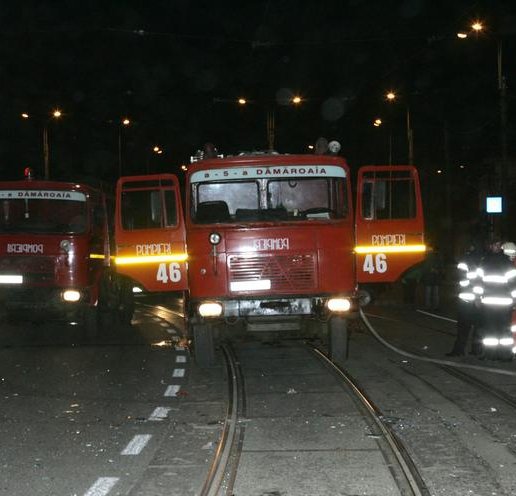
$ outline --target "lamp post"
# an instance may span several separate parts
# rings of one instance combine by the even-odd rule
[[[62,111],[56,107],[51,113],[49,118],[45,118],[43,122],[42,139],[43,151],[44,173],[44,179],[49,181],[50,175],[50,157],[49,134],[49,123],[53,120],[59,120],[62,116]],[[26,112],[21,114],[22,118],[27,120],[31,118],[30,114]]]
[[[122,151],[122,131],[124,127],[128,127],[131,123],[130,119],[126,117],[121,120],[118,127],[118,161],[119,177],[123,176],[122,175],[123,164]]]
[[[414,165],[414,148],[413,131],[411,123],[411,118],[410,107],[408,103],[406,105],[406,124],[407,142],[407,146],[408,164]],[[385,97],[387,101],[393,103],[398,99],[398,95],[392,90],[386,93]]]
[[[389,124],[389,131],[388,148],[389,150],[388,155],[388,159],[389,165],[392,165],[392,129],[390,123]],[[373,120],[373,126],[379,128],[384,124],[383,120],[378,117]]]
[[[276,113],[274,104],[270,104],[266,116],[266,122],[267,144],[269,150],[274,150],[276,132],[275,123],[276,119],[275,118]],[[300,95],[294,95],[284,99],[279,104],[298,106],[302,104],[304,100]],[[236,99],[237,105],[242,107],[256,102],[249,100],[242,96]],[[235,99],[215,98],[214,103],[235,103]]]
[[[163,150],[160,146],[156,145],[154,145],[150,150],[147,157],[146,171],[148,175],[150,171],[150,167],[151,157],[154,155],[161,155],[163,154]]]
[[[502,41],[499,37],[497,40],[497,85],[499,105],[500,163],[497,168],[497,185],[501,192],[506,188],[508,176],[507,143],[507,87],[506,80],[503,69],[503,45]],[[470,31],[457,33],[458,39],[467,39],[470,33],[474,33],[478,36],[484,29],[483,22],[476,21],[470,25]]]

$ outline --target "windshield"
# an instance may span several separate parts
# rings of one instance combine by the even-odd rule
[[[85,193],[68,191],[30,190],[0,190],[1,209],[0,214],[0,232],[65,234],[78,234],[86,232],[87,226],[87,219],[86,198]]]
[[[271,221],[293,221],[309,220],[313,221],[346,218],[348,209],[346,179],[330,177],[293,178],[289,178],[202,182],[192,184],[192,217],[194,222],[199,223]]]

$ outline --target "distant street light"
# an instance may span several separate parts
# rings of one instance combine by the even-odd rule
[[[163,150],[160,146],[156,145],[154,145],[148,155],[147,157],[146,170],[148,174],[150,172],[150,168],[151,158],[154,155],[161,155],[163,154]]]
[[[126,117],[121,120],[119,125],[118,128],[118,153],[119,177],[123,176],[122,175],[123,164],[122,149],[122,131],[124,127],[128,127],[131,123],[130,119]]]
[[[407,101],[406,106],[406,121],[407,135],[408,157],[408,164],[413,165],[414,163],[414,151],[413,134],[413,130],[411,124],[411,116],[409,103]],[[390,90],[385,95],[386,100],[393,103],[398,99],[398,95],[394,91]]]
[[[503,49],[502,38],[497,38],[497,86],[499,98],[499,121],[500,143],[500,163],[497,168],[497,176],[498,186],[501,192],[506,188],[508,172],[507,169],[508,165],[507,156],[507,87],[506,80],[503,69]],[[478,35],[480,32],[484,31],[485,27],[481,21],[477,20],[469,26],[473,32]],[[467,38],[467,33],[462,33],[466,36],[458,36],[462,39]]]
[[[266,124],[267,134],[267,141],[269,150],[273,150],[275,141],[275,105],[270,102],[267,112]],[[223,98],[217,97],[213,99],[213,103],[227,103],[238,104],[238,106],[246,106],[249,104],[256,104],[257,102],[253,100],[249,100],[242,95],[241,97],[234,99]],[[299,106],[305,101],[302,96],[296,95],[292,95],[281,100],[281,105],[288,105]]]
[[[60,109],[54,109],[50,114],[50,116],[43,119],[42,139],[43,149],[44,175],[44,180],[49,180],[50,176],[50,157],[49,134],[48,129],[49,123],[53,120],[57,120],[61,118],[63,114]],[[23,119],[27,120],[31,119],[31,114],[24,112],[20,114]]]

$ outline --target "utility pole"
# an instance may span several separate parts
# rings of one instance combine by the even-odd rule
[[[411,126],[411,122],[410,109],[409,105],[407,103],[406,117],[407,131],[408,153],[408,165],[414,165],[414,164],[413,131]]]
[[[49,181],[50,175],[49,152],[48,130],[48,126],[45,122],[43,129],[43,145],[44,167],[44,179]]]
[[[499,103],[500,117],[500,140],[501,162],[499,181],[500,191],[504,196],[508,178],[507,147],[507,87],[505,77],[503,73],[503,51],[502,42],[500,39],[498,42],[497,64],[498,80]]]

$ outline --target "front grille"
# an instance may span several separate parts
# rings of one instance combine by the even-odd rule
[[[35,283],[48,283],[54,281],[55,277],[55,257],[45,256],[25,256],[23,257],[14,256],[10,257],[0,258],[0,274],[19,274],[24,276],[24,283],[28,284]]]
[[[313,254],[290,255],[263,254],[258,256],[251,256],[229,255],[228,260],[229,282],[252,281],[267,279],[271,280],[271,291],[286,292],[293,293],[316,289],[317,276],[315,258]]]

